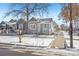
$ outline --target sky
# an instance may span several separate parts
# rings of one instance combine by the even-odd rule
[[[62,21],[58,20],[58,16],[61,10],[61,5],[58,3],[51,3],[53,4],[49,7],[48,14],[47,16],[43,16],[47,18],[48,17],[49,18],[53,18],[54,21],[56,21],[56,23],[60,24],[58,25],[62,24]],[[8,21],[12,19],[16,19],[13,17],[9,16],[4,19],[4,17],[5,13],[9,11],[9,5],[11,4],[7,3],[0,3],[0,22],[3,21]],[[18,7],[17,6],[17,8],[18,8]]]

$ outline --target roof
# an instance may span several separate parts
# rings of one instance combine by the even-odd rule
[[[18,20],[17,23],[25,23],[26,21],[25,20],[21,18],[21,19]]]
[[[3,20],[0,24],[6,24]]]
[[[52,21],[52,18],[45,18],[39,19],[41,18],[36,18],[32,17],[29,21],[40,21],[38,22],[43,21]]]
[[[18,21],[13,19],[12,19],[8,22],[13,22],[11,23]]]
[[[41,21],[52,21],[52,18],[44,18],[42,19],[38,19]]]
[[[37,21],[37,19],[33,17],[28,21]]]
[[[0,24],[0,26],[6,26],[6,22],[4,21],[3,20]]]

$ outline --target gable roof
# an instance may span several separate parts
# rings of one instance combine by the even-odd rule
[[[6,26],[6,22],[4,21],[3,20],[0,24],[0,26]]]
[[[8,21],[12,23],[17,21],[18,20],[10,19],[12,20]]]
[[[3,20],[0,24],[6,24]]]
[[[41,21],[52,21],[52,18],[44,18],[42,19],[38,19]]]
[[[38,22],[43,21],[52,21],[52,18],[45,18],[39,19],[41,18],[36,18],[32,17],[29,21],[40,21]]]
[[[17,23],[25,23],[26,21],[25,20],[21,18],[21,19],[18,20]]]
[[[28,21],[36,21],[38,20],[34,17],[33,17]]]

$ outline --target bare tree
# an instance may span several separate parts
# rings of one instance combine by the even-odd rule
[[[36,15],[43,15],[47,13],[48,13],[48,8],[50,5],[51,4],[39,3],[13,3],[15,4],[10,4],[9,9],[9,11],[5,14],[5,18],[6,16],[10,16],[10,15],[14,17],[23,17],[26,21],[26,25],[27,27],[26,28],[28,29],[28,21],[31,16]]]
[[[48,8],[50,4],[36,3],[12,3],[14,4],[10,4],[9,8],[9,12],[8,10],[7,13],[6,12],[5,17],[10,16],[17,17],[24,18],[26,22],[26,29],[24,30],[28,31],[28,20],[32,17],[30,16],[35,16],[47,14],[48,10]],[[22,38],[21,40],[22,35],[20,35],[19,37],[19,41],[21,44],[21,42]]]

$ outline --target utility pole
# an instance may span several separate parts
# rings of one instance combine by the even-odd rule
[[[72,3],[69,3],[70,13],[70,19],[69,17],[70,23],[70,30],[69,28],[70,36],[70,48],[73,48],[73,25],[72,14]]]

